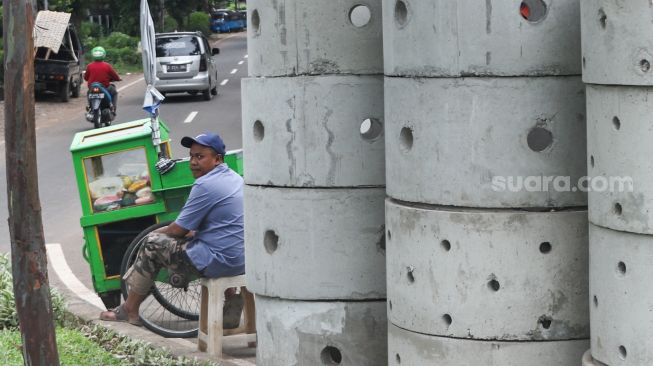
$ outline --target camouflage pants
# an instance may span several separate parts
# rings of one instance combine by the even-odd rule
[[[150,233],[146,238],[138,253],[137,258],[133,265],[128,270],[123,278],[129,286],[129,290],[141,295],[148,294],[154,280],[162,268],[168,269],[168,271],[195,277],[201,277],[200,273],[194,266],[185,252],[187,243],[187,239],[183,238],[174,238],[164,234],[158,233]]]

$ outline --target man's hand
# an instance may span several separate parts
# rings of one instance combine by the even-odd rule
[[[187,235],[190,231],[185,229],[182,227],[176,224],[176,222],[172,222],[172,223],[168,225],[155,230],[155,232],[165,234],[172,237],[178,238],[182,238]]]

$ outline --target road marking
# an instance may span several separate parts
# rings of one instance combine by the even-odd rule
[[[97,307],[102,310],[107,310],[100,298],[93,292],[86,287],[84,285],[73,273],[67,263],[60,245],[61,244],[54,243],[50,244],[46,244],[46,248],[48,259],[60,280],[74,293],[83,300]]]
[[[119,92],[132,86],[144,80],[144,77],[141,77],[141,78],[117,89],[118,93]]]
[[[238,65],[241,65],[245,62],[242,60],[238,62]]]
[[[229,79],[224,79],[221,83],[220,85],[222,86],[226,85],[229,81]]]
[[[238,70],[239,69],[233,69],[231,72],[231,74],[235,74]]]
[[[184,123],[188,123],[192,122],[195,117],[196,117],[198,113],[197,111],[192,111],[184,121]]]

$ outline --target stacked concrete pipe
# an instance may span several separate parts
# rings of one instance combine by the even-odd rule
[[[585,96],[581,76],[579,1],[383,0],[384,30],[386,177],[387,192],[386,211],[389,365],[506,366],[554,366],[578,364],[589,343],[587,203],[586,193],[571,187],[585,175]],[[542,188],[534,177],[541,177]]]
[[[387,364],[387,340],[384,218],[385,174],[383,126],[383,72],[381,0],[292,0],[249,0],[248,54],[250,78],[243,81],[243,131],[245,170],[245,232],[248,288],[256,294],[258,340],[257,365],[335,365],[376,366]]]
[[[583,50],[583,79],[587,86],[588,136],[588,175],[597,182],[597,189],[589,192],[590,248],[590,290],[591,352],[586,354],[583,361],[585,366],[602,365],[622,365],[643,366],[653,364],[653,292],[650,287],[653,276],[653,164],[651,157],[653,101],[653,36],[653,9],[651,1],[581,0]]]

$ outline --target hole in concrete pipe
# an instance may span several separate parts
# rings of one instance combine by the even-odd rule
[[[621,125],[620,120],[617,116],[614,116],[612,120],[613,126],[616,129],[614,130],[619,130]]]
[[[387,239],[390,240],[392,239],[392,235],[390,230],[387,230]]]
[[[527,143],[530,149],[536,152],[540,152],[546,149],[553,144],[553,134],[548,130],[544,128],[540,127],[534,127],[529,131],[527,138]]]
[[[349,13],[349,17],[351,22],[355,27],[359,28],[363,27],[369,23],[371,19],[371,11],[368,6],[364,5],[356,5],[351,9]]]
[[[495,279],[493,279],[488,282],[488,288],[493,291],[495,292],[499,291],[500,287],[500,283]]]
[[[552,249],[552,245],[549,243],[551,242],[542,242],[540,245],[539,249],[542,254],[548,254]]]
[[[586,68],[586,58],[584,57],[582,57],[582,67],[585,68]]]
[[[367,118],[361,123],[360,127],[360,131],[361,137],[365,140],[369,141],[373,141],[380,136],[383,131],[383,127],[380,121],[376,119],[372,118]]]
[[[591,155],[590,158],[590,164],[593,169],[595,166],[595,160],[593,155]]]
[[[615,203],[614,206],[614,213],[618,215],[621,215],[622,213],[622,205],[619,203]]]
[[[549,317],[545,315],[543,315],[538,319],[538,323],[541,324],[544,329],[549,329],[551,325],[552,321],[553,320]]]
[[[452,323],[452,317],[448,314],[444,314],[442,317],[442,319],[448,328]]]
[[[441,245],[444,250],[448,252],[449,251],[451,250],[451,243],[447,240],[446,239],[441,241]]]
[[[620,261],[617,266],[617,270],[620,275],[623,276],[626,274],[627,270],[626,264],[622,261]]]
[[[342,361],[342,355],[339,349],[335,347],[331,346],[327,346],[322,350],[321,355],[321,359],[324,365],[339,365]]]
[[[401,358],[399,354],[397,353],[396,352],[395,359],[397,364],[401,364]]]
[[[642,60],[641,60],[639,64],[642,71],[644,72],[648,72],[650,69],[650,63],[648,60],[644,59]]]
[[[407,278],[409,282],[410,283],[414,283],[415,279],[414,274],[414,267],[410,266],[408,267],[407,268]]]
[[[412,129],[408,127],[405,127],[401,129],[400,134],[400,148],[405,152],[407,152],[411,150],[413,145],[413,133]]]
[[[625,360],[627,356],[627,350],[625,346],[621,345],[620,345],[618,349],[619,355],[619,357],[623,360]]]
[[[404,1],[400,0],[398,0],[395,5],[395,20],[400,27],[404,27],[407,22],[408,14],[408,9],[407,5]]]
[[[256,9],[252,11],[251,19],[251,23],[255,32],[258,33],[260,32],[260,18],[259,13],[257,9]]]
[[[392,301],[388,301],[388,305],[390,310],[392,311],[393,306]]]
[[[605,29],[607,25],[607,16],[605,12],[601,7],[598,12],[598,18],[600,26],[603,29]]]
[[[596,295],[594,295],[593,298],[593,303],[595,307],[598,307],[598,299]]]
[[[254,139],[258,142],[262,141],[264,138],[265,133],[265,129],[263,124],[260,120],[256,120],[254,123],[253,128],[253,135]]]
[[[272,230],[267,230],[264,235],[264,246],[267,252],[270,254],[274,253],[278,248],[278,244],[279,238],[277,234]]]
[[[546,3],[542,0],[523,0],[520,5],[520,13],[523,18],[528,21],[532,23],[538,22],[542,20],[546,16],[547,12],[547,7]]]

